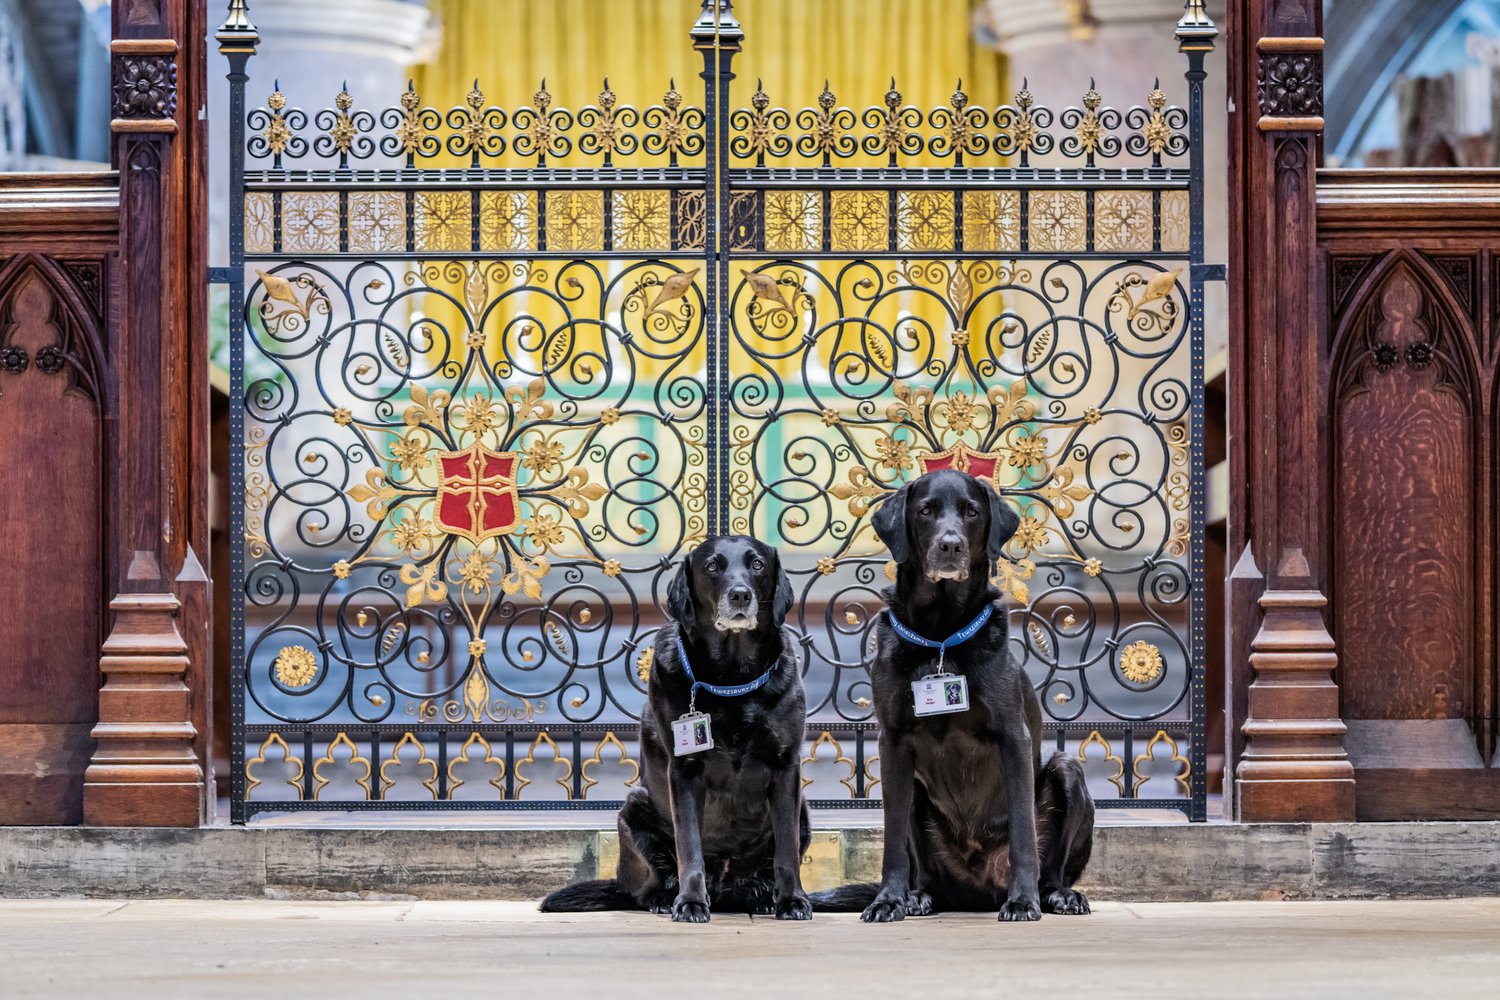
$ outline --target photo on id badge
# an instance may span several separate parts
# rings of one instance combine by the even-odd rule
[[[961,705],[963,701],[961,684],[955,681],[951,681],[944,684],[945,701],[948,706],[956,706]]]

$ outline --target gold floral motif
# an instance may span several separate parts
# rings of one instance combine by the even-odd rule
[[[436,537],[436,530],[433,522],[414,514],[409,514],[395,524],[391,531],[391,540],[396,548],[409,555],[415,557],[423,553]]]
[[[298,801],[302,800],[302,781],[304,773],[304,764],[301,758],[293,755],[283,737],[276,733],[271,733],[261,745],[257,756],[247,761],[245,767],[245,774],[247,781],[244,792],[245,801],[249,801],[255,788],[263,782],[255,774],[255,768],[266,763],[267,750],[274,746],[279,748],[283,763],[295,765],[295,773],[284,782],[294,790]]]
[[[593,755],[581,764],[580,772],[582,781],[580,798],[586,799],[589,791],[599,781],[590,775],[590,767],[602,765],[602,754],[606,746],[613,747],[617,754],[617,762],[622,765],[629,765],[632,769],[632,776],[622,784],[627,788],[633,787],[640,780],[640,767],[637,761],[629,757],[625,746],[611,730],[596,744]]]
[[[274,249],[274,237],[273,196],[270,192],[247,192],[244,196],[244,240],[245,252],[252,254],[271,253]]]
[[[1164,668],[1163,659],[1157,646],[1142,640],[1125,647],[1121,652],[1119,662],[1121,674],[1130,683],[1144,685],[1156,680],[1162,673]]]
[[[606,576],[615,577],[619,575],[622,570],[621,564],[618,560],[612,559],[606,559],[601,567]]]
[[[654,646],[646,646],[641,652],[637,659],[636,666],[637,675],[641,682],[645,684],[649,681],[654,660]]]
[[[345,560],[338,560],[333,565],[332,570],[334,577],[341,580],[349,578],[352,569],[351,564]]]
[[[1166,744],[1170,751],[1170,763],[1180,765],[1180,770],[1175,777],[1179,788],[1184,796],[1190,795],[1191,762],[1181,754],[1178,744],[1163,730],[1159,730],[1148,743],[1144,752],[1136,756],[1132,763],[1132,770],[1134,779],[1133,792],[1138,797],[1141,788],[1150,780],[1150,776],[1141,774],[1141,764],[1155,761],[1155,748],[1160,744]]]
[[[1031,194],[1029,209],[1029,246],[1032,251],[1081,251],[1085,249],[1086,208],[1084,191],[1036,191]]]
[[[1088,749],[1092,746],[1100,746],[1103,751],[1103,759],[1105,763],[1113,763],[1116,768],[1115,773],[1106,777],[1116,788],[1121,797],[1125,797],[1124,780],[1124,761],[1113,753],[1110,743],[1104,739],[1098,730],[1094,730],[1089,735],[1080,745],[1077,754],[1078,761],[1086,766],[1088,762]]]
[[[902,191],[897,193],[897,214],[896,249],[904,251],[949,251],[953,249],[955,225],[954,214],[954,199],[951,192],[935,191]]]
[[[415,202],[415,246],[418,251],[469,251],[472,247],[471,192],[463,191],[428,190],[417,192]]]
[[[818,572],[824,576],[832,575],[836,569],[836,562],[835,558],[825,557],[818,560],[816,566]]]
[[[1103,569],[1101,560],[1094,558],[1090,558],[1085,561],[1083,566],[1085,574],[1091,577],[1097,577],[1102,573]]]
[[[419,113],[420,99],[410,80],[407,89],[400,97],[400,103],[403,110],[401,122],[396,127],[394,135],[403,153],[410,157],[414,155],[419,149],[424,131]]]
[[[448,768],[448,800],[455,800],[455,792],[466,782],[457,776],[457,768],[461,765],[470,764],[469,755],[471,748],[477,745],[483,749],[484,757],[480,764],[496,767],[498,772],[488,783],[496,789],[501,800],[505,798],[504,778],[505,774],[505,765],[503,760],[494,756],[491,744],[476,731],[465,741],[457,755],[450,762]]]
[[[274,668],[278,681],[287,688],[298,689],[307,687],[316,678],[319,668],[315,654],[305,646],[293,645],[282,648],[274,662]]]
[[[771,190],[764,194],[765,244],[767,251],[786,252],[819,251],[822,247],[822,195],[817,191]]]
[[[1029,553],[1045,546],[1048,540],[1049,530],[1041,521],[1028,515],[1021,518],[1020,523],[1012,539],[1013,543],[1019,548]]]
[[[1097,149],[1105,131],[1097,113],[1102,101],[1101,95],[1095,90],[1091,81],[1090,88],[1083,97],[1085,112],[1076,128],[1076,132],[1081,149],[1091,157]]]
[[[990,251],[1007,252],[1018,251],[1020,247],[1020,193],[1014,190],[975,190],[965,192],[963,204],[964,247],[966,251]]]
[[[390,758],[381,764],[379,774],[382,799],[386,798],[391,789],[395,786],[397,779],[391,777],[389,772],[392,767],[400,768],[406,765],[401,759],[402,751],[409,746],[416,746],[418,757],[416,764],[417,768],[426,767],[431,769],[430,776],[421,780],[422,786],[427,789],[434,801],[438,799],[437,781],[438,777],[438,764],[427,756],[424,745],[410,732],[405,732],[392,749]]]
[[[485,639],[481,638],[472,638],[468,644],[468,651],[470,656],[477,659],[483,657],[487,650],[487,643]],[[482,676],[481,671],[475,671],[475,676]]]
[[[352,107],[353,99],[346,85],[336,97],[334,101],[337,112],[328,133],[335,150],[342,155],[346,155],[350,150],[357,131],[349,112]]]
[[[883,251],[889,248],[888,222],[889,218],[889,203],[885,192],[870,190],[837,190],[831,192],[831,246],[834,251]]]
[[[1148,149],[1155,156],[1160,156],[1170,139],[1171,131],[1165,120],[1164,111],[1166,96],[1157,83],[1146,99],[1151,112],[1151,117],[1144,125],[1142,135]]]
[[[1108,191],[1095,194],[1095,249],[1102,252],[1139,253],[1151,252],[1153,239],[1152,193],[1147,191]]]
[[[539,732],[530,746],[527,756],[515,763],[515,797],[519,800],[522,796],[522,790],[531,783],[531,779],[523,774],[523,768],[536,764],[535,757],[537,749],[545,743],[551,749],[554,763],[563,766],[563,774],[555,781],[565,791],[567,799],[572,799],[571,779],[573,766],[571,761],[562,754],[558,746],[547,732]]]
[[[268,149],[275,155],[279,157],[285,150],[292,137],[292,132],[285,119],[284,111],[286,104],[286,97],[279,89],[279,81],[267,100],[267,107],[271,110],[262,136]]]
[[[603,191],[555,190],[547,192],[546,206],[547,250],[583,250],[602,251],[604,247],[603,208]]]
[[[328,746],[325,756],[316,761],[313,766],[314,785],[313,790],[313,801],[320,801],[321,794],[332,779],[323,777],[322,771],[324,767],[336,765],[335,751],[342,747],[348,750],[349,756],[348,763],[352,766],[362,766],[364,775],[356,778],[356,784],[364,790],[364,799],[369,799],[371,795],[372,766],[370,761],[361,755],[346,733],[340,731]]]
[[[282,197],[282,250],[291,253],[339,253],[339,200],[336,192],[286,192]]]
[[[666,251],[670,249],[671,216],[670,191],[655,189],[631,189],[613,191],[612,220],[614,250]]]

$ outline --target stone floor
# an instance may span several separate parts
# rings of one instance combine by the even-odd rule
[[[0,995],[11,1000],[34,997],[182,998],[295,997],[342,998],[535,996],[544,999],[649,997],[660,1000],[740,994],[795,999],[814,996],[942,998],[987,996],[1162,997],[1495,997],[1500,977],[1500,898],[1441,901],[1341,902],[1101,903],[1090,918],[1048,917],[1032,925],[998,925],[990,915],[956,915],[865,927],[852,916],[821,915],[808,925],[719,915],[708,926],[680,926],[642,913],[539,916],[530,904],[517,902],[185,901],[0,900]]]

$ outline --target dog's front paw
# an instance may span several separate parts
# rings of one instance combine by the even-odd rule
[[[905,916],[927,916],[933,912],[933,901],[930,894],[917,890],[907,892],[905,904]]]
[[[906,915],[906,897],[904,893],[898,896],[888,896],[883,892],[861,913],[861,921],[868,923],[893,922],[903,920]]]
[[[1065,888],[1052,891],[1046,895],[1042,902],[1043,912],[1066,915],[1080,915],[1089,914],[1091,910],[1088,900],[1084,894],[1075,890]]]
[[[1041,919],[1041,907],[1035,898],[1022,897],[1008,899],[1000,909],[998,920],[1008,922],[1022,922],[1035,921]]]
[[[710,920],[709,906],[706,901],[679,895],[672,907],[672,918],[673,922],[706,923]]]
[[[812,906],[806,894],[800,891],[795,894],[791,894],[777,901],[775,905],[774,915],[777,920],[792,920],[803,921],[812,919],[813,913]]]
[[[648,896],[644,902],[645,907],[650,913],[658,915],[673,913],[674,895],[668,892],[658,892]]]

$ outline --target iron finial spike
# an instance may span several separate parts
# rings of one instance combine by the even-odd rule
[[[1160,89],[1160,80],[1159,76],[1154,79],[1153,89]]]
[[[1029,82],[1027,77],[1023,76],[1022,90],[1029,90]]]
[[[273,81],[273,91],[280,91],[279,77]]]

